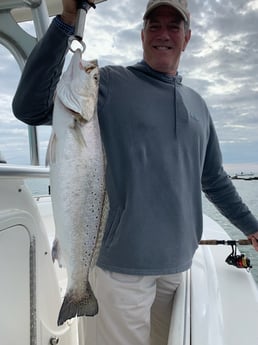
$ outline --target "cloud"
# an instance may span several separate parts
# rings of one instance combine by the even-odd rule
[[[203,96],[209,108],[216,127],[225,163],[258,162],[258,111],[258,65],[257,61],[258,51],[258,0],[230,0],[226,2],[219,0],[189,0],[189,5],[191,12],[191,21],[192,37],[186,50],[183,54],[179,70],[185,84],[193,88]],[[146,2],[137,0],[109,0],[98,5],[95,11],[91,10],[86,18],[85,40],[87,48],[84,54],[85,59],[98,58],[100,65],[113,64],[126,64],[142,60],[142,51],[140,35],[142,24],[142,18]],[[26,126],[13,118],[10,105],[20,74],[18,66],[7,50],[0,47],[0,79],[0,119],[1,123],[0,136],[0,149],[10,162],[23,161],[29,163]],[[44,164],[44,156],[50,132],[49,128],[43,126],[39,129],[41,160]],[[22,27],[33,34],[32,23],[25,23]],[[15,137],[18,144],[12,144]]]
[[[258,66],[257,62],[258,44],[257,38],[258,30],[257,26],[258,14],[257,1],[229,1],[225,2],[219,1],[196,1],[190,1],[192,9],[192,38],[188,48],[190,48],[184,55],[182,65],[186,82],[201,93],[205,99],[212,114],[221,144],[223,154],[225,161],[258,161],[257,151],[258,147],[257,133],[258,129],[258,118],[257,113],[258,103],[257,98],[258,84],[257,80]]]

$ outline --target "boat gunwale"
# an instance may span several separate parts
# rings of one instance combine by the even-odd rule
[[[27,165],[29,166],[18,165],[0,164],[0,178],[10,178],[15,179],[20,178],[18,179],[31,178],[48,178],[49,176],[49,168],[41,166],[37,166]]]

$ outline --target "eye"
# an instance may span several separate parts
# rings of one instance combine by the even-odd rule
[[[149,30],[153,32],[153,31],[157,31],[160,27],[160,25],[156,23],[151,23],[153,24],[149,24]]]
[[[96,82],[100,79],[99,78],[98,74],[94,74],[94,76],[93,77]]]
[[[174,23],[173,23],[168,26],[170,27],[168,27],[170,31],[174,32],[178,32],[180,29],[180,24]]]

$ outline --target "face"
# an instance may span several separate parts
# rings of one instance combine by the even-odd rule
[[[185,31],[185,23],[179,12],[169,6],[160,6],[152,12],[147,20],[145,28],[142,31],[142,42],[144,54],[144,59],[149,66],[158,71],[168,74],[175,75],[177,71],[182,51],[184,51],[190,39],[191,34],[190,30]]]

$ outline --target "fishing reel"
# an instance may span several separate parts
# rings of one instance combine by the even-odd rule
[[[237,248],[236,244],[232,244],[231,247],[232,247],[232,251],[228,257],[226,258],[225,262],[229,264],[230,265],[234,266],[237,268],[244,268],[248,270],[249,272],[251,268],[252,268],[250,259],[245,255],[243,254],[238,255],[237,252]]]

